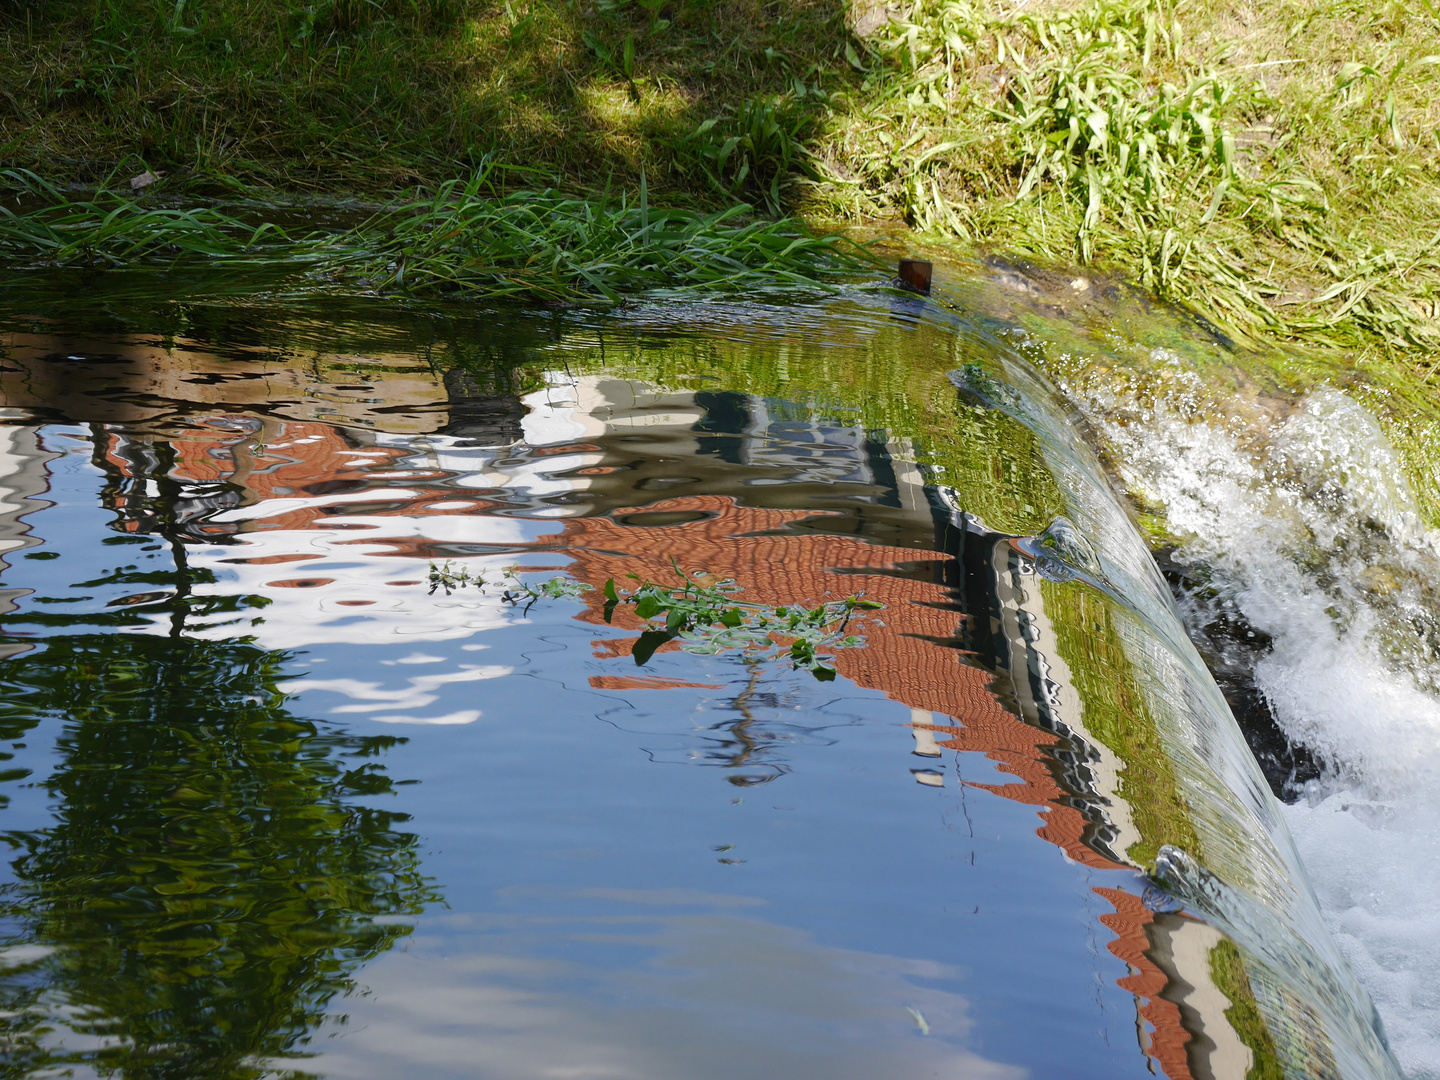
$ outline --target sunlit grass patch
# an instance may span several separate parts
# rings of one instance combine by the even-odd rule
[[[164,169],[192,189],[245,185],[283,189],[388,193],[416,183],[433,186],[486,158],[545,171],[549,181],[573,191],[598,192],[608,181],[633,188],[642,169],[673,198],[717,206],[723,199],[703,186],[691,197],[693,168],[673,139],[759,95],[783,95],[794,81],[831,68],[844,47],[843,0],[675,0],[663,5],[621,0],[419,0],[415,3],[326,0],[259,5],[245,0],[156,5],[147,0],[58,0],[0,9],[0,50],[14,61],[0,67],[0,144],[7,162],[54,178],[94,183],[117,167]],[[644,120],[637,131],[630,109],[588,107],[584,88],[604,86],[633,97]],[[651,102],[665,100],[666,118],[651,118]]]
[[[559,301],[617,302],[638,294],[753,291],[814,293],[831,287],[841,277],[875,269],[877,262],[865,248],[836,235],[816,236],[792,219],[752,219],[745,204],[714,213],[651,207],[643,177],[638,195],[586,201],[550,189],[493,194],[489,169],[478,170],[467,182],[450,181],[423,198],[388,208],[349,231],[292,236],[268,223],[253,224],[214,208],[172,209],[106,190],[74,201],[34,175],[14,169],[0,174],[0,180],[32,201],[29,209],[17,210],[0,203],[0,265],[125,266],[141,263],[257,259],[368,290],[395,292],[466,292],[492,297],[525,297]]]
[[[1197,307],[1243,338],[1279,337],[1416,352],[1440,348],[1440,212],[1440,18],[1433,6],[1399,18],[1393,5],[1286,3],[1262,9],[1158,0],[1083,0],[1078,4],[1014,7],[961,0],[921,0],[868,26],[865,52],[851,59],[867,72],[865,86],[830,117],[824,157],[838,181],[821,199],[849,214],[897,213],[913,226],[1057,260],[1107,264],[1126,270],[1159,294]]]
[[[340,257],[343,265],[378,287],[430,290],[480,290],[491,296],[526,295],[562,300],[619,300],[636,293],[737,290],[814,291],[838,276],[876,266],[866,250],[837,236],[813,236],[792,220],[741,220],[749,211],[744,205],[713,213],[650,207],[643,178],[638,196],[595,201],[575,199],[553,190],[515,192],[498,198],[484,195],[482,173],[464,185],[448,182],[427,198],[387,211],[359,230],[355,254]]]

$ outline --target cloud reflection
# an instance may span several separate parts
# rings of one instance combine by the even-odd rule
[[[461,1077],[495,1080],[764,1080],[874,1080],[879,1077],[933,1077],[939,1080],[1021,1080],[1027,1070],[987,1060],[966,1047],[972,1024],[966,998],[916,982],[956,976],[942,964],[824,946],[802,931],[732,914],[726,913],[593,917],[577,920],[568,936],[576,958],[597,945],[630,953],[632,966],[592,966],[579,959],[542,959],[520,955],[531,928],[551,918],[496,922],[483,916],[449,916],[423,922],[406,951],[381,957],[366,969],[367,994],[350,998],[347,1018],[313,1041],[320,1056],[305,1067],[337,1080]],[[687,901],[670,890],[655,899],[665,906]],[[477,933],[503,925],[512,932],[499,938]],[[914,1014],[923,1014],[931,1034],[922,1036]],[[624,893],[646,903],[639,890]]]
[[[293,679],[278,685],[281,692],[290,695],[327,692],[341,695],[350,703],[329,708],[328,714],[370,714],[368,718],[377,722],[425,724],[464,724],[473,722],[483,714],[478,710],[464,710],[437,717],[423,717],[406,714],[375,715],[382,709],[421,710],[437,700],[436,690],[445,685],[498,678],[511,674],[514,667],[499,665],[461,665],[458,670],[411,677],[399,688],[384,688],[381,683],[347,678],[323,679]],[[401,662],[424,663],[430,658],[411,658]]]

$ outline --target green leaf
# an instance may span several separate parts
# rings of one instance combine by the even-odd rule
[[[649,661],[660,646],[673,639],[675,635],[659,630],[648,630],[641,634],[631,651],[637,666],[642,666]]]

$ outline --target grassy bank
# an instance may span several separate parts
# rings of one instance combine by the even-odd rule
[[[651,207],[643,176],[638,197],[592,201],[568,197],[548,188],[486,196],[488,171],[482,168],[465,184],[450,180],[418,200],[392,205],[351,228],[289,232],[267,220],[258,224],[211,207],[188,209],[154,205],[104,189],[87,198],[71,198],[29,172],[8,169],[0,177],[34,204],[17,212],[0,203],[0,264],[116,268],[144,262],[170,268],[222,267],[300,273],[368,292],[457,293],[564,302],[618,302],[628,296],[748,291],[813,293],[837,278],[876,267],[876,259],[863,247],[839,235],[813,236],[792,219],[736,221],[749,209],[740,205],[716,213]]]
[[[909,15],[883,24],[869,42],[883,62],[866,80],[867,114],[910,149],[888,161],[864,144],[853,115],[835,124],[837,161],[857,178],[849,201],[858,209],[880,209],[872,189],[886,190],[911,220],[1053,260],[1118,265],[1162,296],[1194,305],[1235,335],[1420,351],[1440,347],[1440,20],[1434,5],[1289,2],[1251,7],[1207,0],[1170,4],[1146,0],[1092,0],[1001,15],[969,0],[922,0]]]
[[[11,162],[54,177],[96,182],[113,167],[167,169],[198,192],[265,189],[387,196],[412,184],[435,186],[493,160],[508,166],[511,183],[534,184],[534,177],[582,192],[636,187],[641,170],[668,196],[729,204],[732,192],[762,198],[802,163],[795,157],[818,117],[802,89],[807,78],[816,93],[843,50],[846,32],[839,0],[763,5],[745,0],[598,0],[322,0],[299,2],[132,0],[0,0],[7,65],[0,72],[0,147]],[[732,135],[746,144],[722,153]]]
[[[881,221],[1060,263],[1101,264],[1202,312],[1242,339],[1299,341],[1381,354],[1421,373],[1440,342],[1440,12],[1433,3],[1288,0],[1253,7],[1228,0],[1091,0],[1013,5],[1003,0],[798,0],[323,0],[262,5],[254,0],[1,0],[0,49],[15,60],[0,71],[0,159],[77,184],[154,169],[195,194],[276,191],[393,197],[413,185],[437,186],[493,161],[500,188],[553,187],[582,194],[637,187],[643,173],[656,203],[718,209],[739,201],[826,219]]]

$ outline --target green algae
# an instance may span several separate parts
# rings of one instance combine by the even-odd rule
[[[1162,845],[1176,846],[1200,856],[1203,846],[1176,777],[1176,766],[1147,703],[1151,698],[1116,626],[1113,602],[1095,590],[1072,584],[1041,582],[1040,590],[1055,633],[1057,651],[1066,664],[1083,706],[1083,722],[1090,735],[1113,751],[1124,764],[1117,794],[1127,803],[1139,837],[1125,852],[1138,866],[1153,866]]]
[[[1433,526],[1440,526],[1440,398],[1431,372],[1401,355],[1378,349],[1349,350],[1302,344],[1267,344],[1233,338],[1214,323],[1114,276],[1024,260],[981,258],[943,244],[925,249],[943,273],[944,300],[965,318],[994,328],[1073,399],[1097,410],[1165,407],[1188,421],[1217,423],[1244,444],[1290,414],[1306,393],[1335,388],[1355,400],[1373,414],[1398,456],[1421,517]],[[1160,508],[1149,503],[1144,491],[1131,490],[1145,529],[1156,547],[1174,542]]]
[[[1253,1056],[1252,1064],[1244,1080],[1285,1080],[1285,1073],[1280,1063],[1269,1027],[1257,1004],[1241,953],[1231,941],[1223,940],[1210,951],[1209,964],[1213,983],[1232,1004],[1223,1013],[1239,1038],[1250,1050]]]

